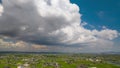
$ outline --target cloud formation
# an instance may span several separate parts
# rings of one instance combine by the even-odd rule
[[[79,7],[75,4],[70,3],[70,1],[68,0],[3,0],[3,4],[2,4],[4,8],[4,12],[3,13],[3,8],[1,8],[2,6],[0,5],[0,15],[2,12],[2,16],[0,16],[0,35],[8,36],[18,40],[21,40],[25,42],[36,43],[34,44],[51,45],[78,45],[85,44],[98,43],[100,39],[101,40],[107,42],[112,42],[109,40],[112,40],[118,37],[118,33],[116,30],[106,29],[108,28],[99,31],[95,29],[93,30],[85,29],[81,22],[81,14],[78,12],[80,11]]]
[[[0,17],[2,15],[3,11],[3,7],[0,3]]]
[[[8,50],[9,51],[36,51],[47,50],[47,46],[43,45],[30,44],[23,41],[15,41],[17,42],[10,41],[6,41],[1,38],[0,41],[0,51],[4,51]]]

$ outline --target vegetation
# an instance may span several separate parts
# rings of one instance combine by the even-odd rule
[[[102,55],[92,54],[0,54],[0,68],[120,68],[120,55],[104,55],[100,54]]]

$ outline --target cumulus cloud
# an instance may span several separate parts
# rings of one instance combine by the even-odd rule
[[[91,30],[84,28],[84,25],[82,25],[81,21],[81,14],[78,12],[80,11],[79,7],[75,4],[70,3],[70,1],[68,0],[3,0],[3,3],[4,11],[1,17],[0,18],[0,34],[3,35],[11,37],[15,39],[20,40],[27,42],[38,44],[49,45],[72,45],[79,44],[94,43],[99,42],[99,40],[109,41],[114,39],[118,37],[118,32],[115,30],[107,29],[107,28],[100,31],[96,30],[97,29]],[[1,12],[1,7],[0,10]],[[85,25],[87,25],[86,23]]]

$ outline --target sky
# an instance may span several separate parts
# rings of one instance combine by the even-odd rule
[[[101,28],[97,26],[105,26],[111,29],[115,29],[119,31],[120,31],[120,22],[119,24],[120,16],[120,0],[71,0],[71,2],[76,3],[79,7],[80,5],[80,10],[81,8],[80,12],[83,16],[82,15],[82,20],[83,20],[92,25],[96,27],[95,28],[99,29]]]
[[[8,0],[10,1],[4,0],[0,1],[1,2],[0,9],[0,51],[18,51],[39,52],[67,52],[88,53],[109,52],[113,51],[116,52],[120,52],[120,26],[119,22],[120,18],[120,2],[119,0],[113,1],[115,0]]]

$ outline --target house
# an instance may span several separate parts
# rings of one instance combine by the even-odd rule
[[[20,65],[16,68],[24,68],[24,66]]]
[[[88,67],[91,68],[98,68],[96,67]]]

